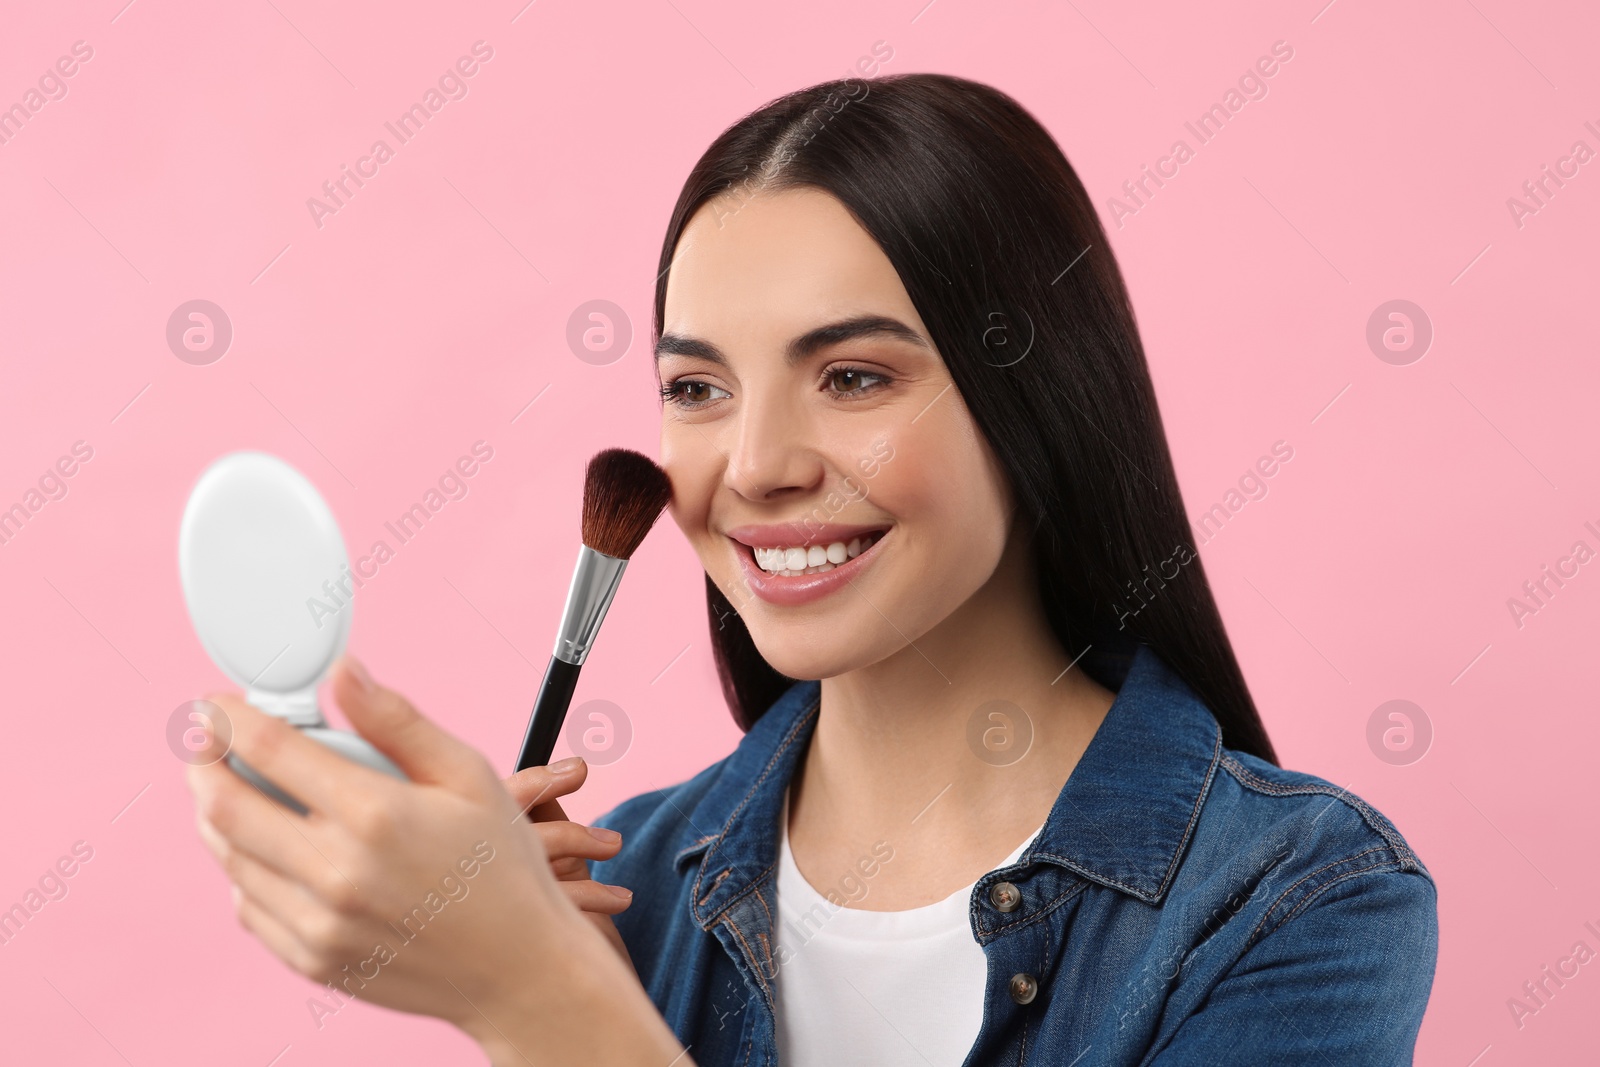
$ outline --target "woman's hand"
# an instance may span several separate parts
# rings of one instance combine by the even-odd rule
[[[419,714],[401,695],[373,684],[357,663],[347,658],[333,675],[335,695],[356,730],[400,766],[411,781],[400,781],[338,756],[284,722],[252,708],[236,695],[214,695],[231,728],[233,754],[310,809],[303,817],[274,802],[221,761],[188,768],[201,834],[231,880],[239,921],[294,970],[345,995],[448,1020],[479,1041],[495,1064],[587,1062],[665,1064],[682,1050],[629,968],[557,883],[540,832],[530,833],[524,813],[482,756]]]
[[[521,810],[527,813],[531,831],[539,834],[553,872],[567,898],[594,924],[631,967],[631,959],[611,917],[626,909],[633,898],[630,890],[591,879],[586,859],[609,860],[620,850],[622,839],[615,831],[589,827],[568,820],[558,798],[576,792],[586,781],[587,763],[576,755],[544,767],[530,767],[503,780],[504,787]]]

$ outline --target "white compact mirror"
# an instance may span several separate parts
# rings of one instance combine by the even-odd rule
[[[223,456],[205,470],[189,496],[179,534],[179,572],[190,619],[204,648],[220,669],[244,690],[249,704],[290,722],[340,754],[403,779],[404,774],[360,736],[328,728],[317,702],[316,687],[343,651],[350,629],[353,604],[348,558],[337,521],[315,486],[291,465],[268,453],[245,451]],[[233,768],[298,809],[305,809],[230,755]]]

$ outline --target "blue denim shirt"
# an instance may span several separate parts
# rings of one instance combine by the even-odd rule
[[[1101,656],[1091,673],[1117,692],[1115,700],[1036,838],[1015,863],[979,877],[969,899],[970,931],[988,959],[981,1028],[965,1064],[973,1065],[1408,1064],[1432,984],[1437,950],[1436,890],[1432,877],[1390,821],[1360,798],[1323,780],[1225,748],[1213,714],[1152,650],[1142,644],[1132,656]],[[634,889],[634,900],[615,921],[649,995],[699,1067],[775,1065],[774,922],[780,811],[787,785],[818,718],[820,683],[793,684],[726,757],[685,782],[627,800],[597,821],[624,835],[618,856],[589,864],[594,878]],[[989,890],[1002,881],[1020,891],[1020,904],[1002,912]],[[922,1062],[908,1044],[906,1063]]]

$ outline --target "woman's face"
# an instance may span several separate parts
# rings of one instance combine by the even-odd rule
[[[837,199],[808,186],[746,198],[729,194],[703,205],[684,230],[671,265],[657,368],[664,390],[661,460],[673,483],[672,516],[694,546],[703,566],[746,623],[758,650],[777,670],[791,678],[829,678],[892,656],[941,624],[992,577],[1007,547],[1011,506],[1005,480],[888,258]]]

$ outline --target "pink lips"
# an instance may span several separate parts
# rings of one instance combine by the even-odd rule
[[[796,606],[814,602],[849,584],[876,558],[879,546],[888,535],[886,526],[830,524],[780,524],[769,526],[744,526],[728,531],[728,535],[743,546],[736,550],[749,588],[762,600],[779,606]],[[749,547],[775,547],[848,541],[872,533],[881,533],[880,537],[857,555],[825,572],[786,577],[763,571],[756,563]]]
[[[726,531],[727,536],[747,546],[766,548],[817,544],[824,545],[837,541],[847,543],[852,539],[871,533],[881,533],[889,528],[887,524],[871,525],[803,522],[739,526]]]

